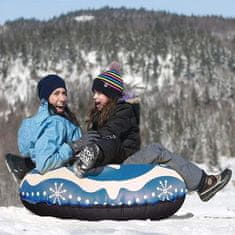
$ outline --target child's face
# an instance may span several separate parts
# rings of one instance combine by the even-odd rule
[[[97,91],[94,91],[93,97],[95,104],[96,108],[100,111],[102,110],[109,101],[109,97],[108,97],[102,93]]]
[[[67,104],[67,93],[65,89],[63,88],[58,88],[56,89],[51,93],[49,97],[48,102],[54,106],[56,110],[57,113],[63,113]]]

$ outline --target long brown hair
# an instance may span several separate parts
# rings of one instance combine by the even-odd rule
[[[88,130],[92,128],[92,129],[94,128],[95,129],[103,127],[104,125],[108,120],[112,114],[117,104],[118,98],[112,99],[114,98],[109,98],[109,100],[107,104],[103,107],[101,111],[99,111],[95,106],[95,105],[94,101],[91,109],[88,113],[87,128]]]

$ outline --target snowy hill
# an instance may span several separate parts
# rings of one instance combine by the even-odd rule
[[[16,137],[18,128],[22,119],[33,114],[37,107],[36,84],[41,77],[49,73],[56,73],[65,78],[69,89],[70,105],[79,118],[84,128],[84,121],[88,108],[92,80],[113,60],[120,61],[123,68],[123,78],[128,88],[141,97],[141,121],[140,125],[143,145],[154,142],[160,142],[172,151],[179,153],[192,160],[209,164],[217,165],[221,156],[235,157],[235,103],[235,62],[234,43],[235,19],[226,19],[219,17],[190,17],[154,11],[103,8],[99,10],[85,10],[73,12],[56,17],[48,21],[27,20],[21,19],[7,23],[1,27],[0,40],[0,137],[0,156],[4,156],[7,151],[17,153]],[[9,205],[12,200],[15,204],[15,197],[5,193],[9,176],[2,161],[1,165],[0,186],[3,190],[0,200],[4,205]]]

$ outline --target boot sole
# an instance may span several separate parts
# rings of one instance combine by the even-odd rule
[[[7,160],[5,160],[5,164],[9,172],[12,176],[16,184],[19,185],[20,184],[20,180],[19,177],[16,176],[16,175],[12,170]]]

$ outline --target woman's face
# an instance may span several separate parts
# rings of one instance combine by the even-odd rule
[[[95,103],[95,107],[96,107],[98,111],[101,111],[109,101],[111,99],[102,93],[97,91],[94,91],[93,98]]]
[[[49,97],[48,102],[55,107],[57,113],[63,113],[67,104],[67,93],[65,89],[63,88],[58,88],[56,89],[51,93]]]

